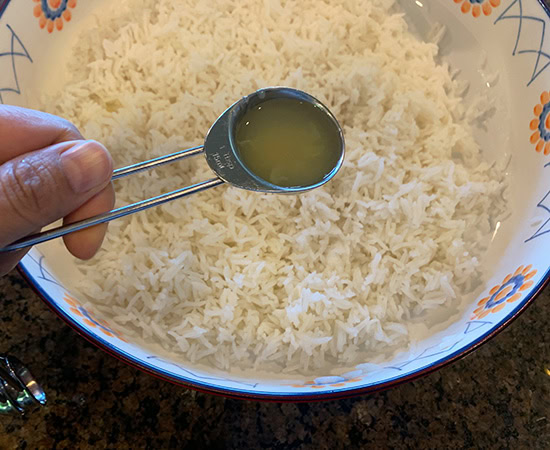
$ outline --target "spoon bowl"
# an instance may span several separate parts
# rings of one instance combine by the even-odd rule
[[[312,96],[302,91],[285,87],[271,87],[259,90],[241,99],[228,108],[216,121],[210,129],[206,137],[204,147],[206,159],[210,167],[219,178],[235,187],[255,191],[269,193],[298,193],[310,190],[324,185],[334,177],[341,167],[344,159],[345,149],[345,143],[342,130],[337,120],[325,105]],[[270,100],[282,98],[292,99],[311,104],[326,115],[328,125],[333,128],[334,134],[338,136],[338,146],[332,150],[336,153],[336,163],[330,172],[319,182],[288,187],[279,186],[263,179],[248,168],[240,156],[235,140],[235,131],[238,124],[246,112]]]

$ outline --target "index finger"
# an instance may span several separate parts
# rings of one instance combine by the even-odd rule
[[[77,128],[68,121],[59,117],[46,113],[18,107],[0,104],[0,164],[10,160],[17,156],[62,142],[70,140],[79,140],[83,138]]]

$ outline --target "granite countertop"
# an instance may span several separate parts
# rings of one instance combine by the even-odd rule
[[[426,377],[385,392],[346,400],[306,404],[281,404],[240,401],[199,393],[164,382],[128,366],[91,345],[56,317],[26,284],[16,271],[0,280],[0,350],[18,356],[27,364],[48,394],[48,405],[24,417],[0,416],[0,449],[32,448],[236,448],[304,448],[327,449],[350,448],[517,448],[550,449],[550,309],[548,305],[550,290],[546,290],[524,314],[502,333],[465,359]]]

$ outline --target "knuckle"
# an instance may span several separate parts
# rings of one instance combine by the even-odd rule
[[[61,140],[67,140],[82,139],[82,135],[76,126],[71,122],[65,119],[60,118],[60,126],[62,130]]]
[[[18,215],[27,222],[32,223],[37,216],[40,215],[46,204],[51,203],[50,199],[55,190],[57,184],[56,178],[47,164],[41,161],[24,158],[16,161],[11,161],[5,164],[0,172],[0,187],[1,191],[10,205],[13,213]]]

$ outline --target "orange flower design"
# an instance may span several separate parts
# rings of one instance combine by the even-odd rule
[[[116,331],[105,321],[95,318],[71,296],[65,292],[64,300],[70,307],[70,311],[74,314],[82,319],[83,323],[92,328],[97,329],[105,335],[109,337],[115,337],[125,342],[127,342],[120,333]]]
[[[532,269],[532,265],[525,266],[521,266],[512,274],[507,275],[504,279],[501,284],[495,286],[489,291],[489,295],[478,302],[477,307],[473,313],[472,319],[482,319],[491,313],[495,313],[500,311],[505,307],[506,303],[513,303],[520,299],[525,291],[531,287],[534,283],[531,279],[535,276],[538,270]]]
[[[462,13],[466,14],[470,12],[474,18],[478,18],[482,13],[486,16],[489,16],[492,12],[492,10],[500,5],[501,0],[454,0],[454,2],[461,5],[461,9]]]
[[[347,378],[335,376],[331,376],[329,377],[324,377],[316,379],[317,380],[307,381],[302,384],[293,384],[288,386],[297,388],[301,388],[308,387],[312,389],[321,389],[327,387],[342,387],[349,384],[363,380],[360,377],[347,379]]]
[[[69,22],[72,17],[71,9],[75,8],[78,0],[32,0],[36,4],[33,12],[35,17],[39,18],[39,25],[42,29],[46,28],[49,33],[53,32],[55,28],[59,31],[63,30],[64,22]]]
[[[550,155],[550,92],[546,91],[540,95],[540,103],[535,106],[534,109],[535,119],[531,120],[529,127],[533,132],[530,137],[530,142],[535,145],[535,149],[539,153],[544,150],[544,155]]]

